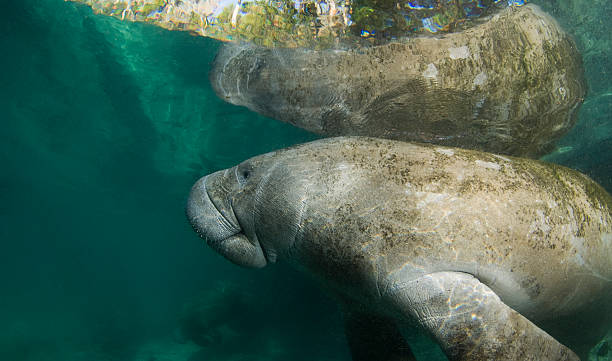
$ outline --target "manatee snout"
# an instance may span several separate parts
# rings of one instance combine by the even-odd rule
[[[267,70],[263,54],[266,49],[262,48],[258,48],[250,44],[236,44],[233,46],[222,47],[215,58],[214,65],[214,69],[210,74],[211,84],[218,97],[227,101],[235,105],[251,107],[255,107],[259,110],[253,100],[257,98],[262,86],[259,81],[261,76],[267,78],[265,74]]]
[[[241,231],[241,229],[231,209],[223,209],[212,200],[208,190],[207,183],[215,174],[204,177],[197,181],[192,188],[187,202],[186,213],[190,223],[196,232],[209,243],[216,243],[235,235]]]
[[[241,266],[259,268],[267,264],[263,251],[257,241],[250,241],[246,236],[233,210],[233,194],[235,186],[232,176],[233,172],[226,170],[208,175],[197,181],[191,189],[186,208],[186,214],[190,223],[199,236],[207,241],[207,244],[217,252],[232,262]]]

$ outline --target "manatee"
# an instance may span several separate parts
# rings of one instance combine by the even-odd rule
[[[567,168],[537,161],[453,148],[362,137],[342,137],[324,139],[250,158],[234,167],[205,176],[193,185],[185,211],[191,224],[209,246],[235,264],[257,268],[280,260],[312,277],[338,301],[345,318],[346,334],[354,361],[410,360],[414,358],[398,327],[427,331],[451,360],[578,360],[570,345],[581,355],[601,338],[609,314],[612,273],[612,197],[587,176]],[[567,337],[567,331],[582,324],[587,326]]]
[[[221,48],[211,70],[211,82],[218,96],[233,104],[244,106],[263,115],[289,123],[324,136],[358,135],[400,140],[424,142],[524,157],[538,157],[552,150],[555,142],[573,126],[586,89],[580,55],[572,38],[562,30],[555,20],[534,5],[507,8],[470,28],[438,37],[411,37],[375,46],[317,50],[310,49],[266,48],[247,43],[240,44],[228,43]]]

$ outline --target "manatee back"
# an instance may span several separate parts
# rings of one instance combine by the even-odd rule
[[[552,164],[473,151],[366,138],[335,138],[296,148],[297,153],[318,158],[317,187],[313,187],[311,213],[304,226],[311,235],[313,254],[330,258],[333,265],[327,265],[330,277],[340,274],[339,269],[352,268],[351,277],[344,275],[343,282],[379,284],[386,277],[411,279],[420,274],[439,271],[459,271],[473,274],[499,294],[505,302],[525,315],[537,318],[546,315],[571,313],[601,295],[612,279],[612,199],[599,185],[578,172]],[[373,273],[377,275],[374,280],[360,275]]]

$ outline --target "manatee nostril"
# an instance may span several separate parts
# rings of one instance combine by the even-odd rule
[[[206,186],[206,181],[208,177],[204,177],[193,186],[189,197],[186,212],[188,218],[193,228],[201,238],[205,238],[208,244],[216,242],[239,233],[241,229],[235,220],[229,219],[222,213],[227,211],[218,208],[211,199]]]
[[[243,170],[242,172],[242,176],[245,180],[249,178],[251,173],[249,170]]]

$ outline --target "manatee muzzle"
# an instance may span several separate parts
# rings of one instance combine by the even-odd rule
[[[263,250],[257,240],[251,242],[243,232],[233,211],[231,201],[221,199],[226,197],[223,184],[212,184],[213,198],[218,201],[216,205],[207,188],[207,180],[212,176],[211,180],[223,180],[215,177],[221,176],[220,172],[202,178],[192,187],[187,204],[186,213],[190,223],[196,232],[207,241],[209,246],[232,262],[241,266],[259,268],[265,266],[267,262]]]
[[[209,176],[205,176],[197,182],[192,188],[189,197],[186,209],[187,216],[194,230],[212,246],[217,243],[241,232],[241,229],[236,220],[231,220],[226,217],[217,208],[209,196],[206,186],[206,182]]]

